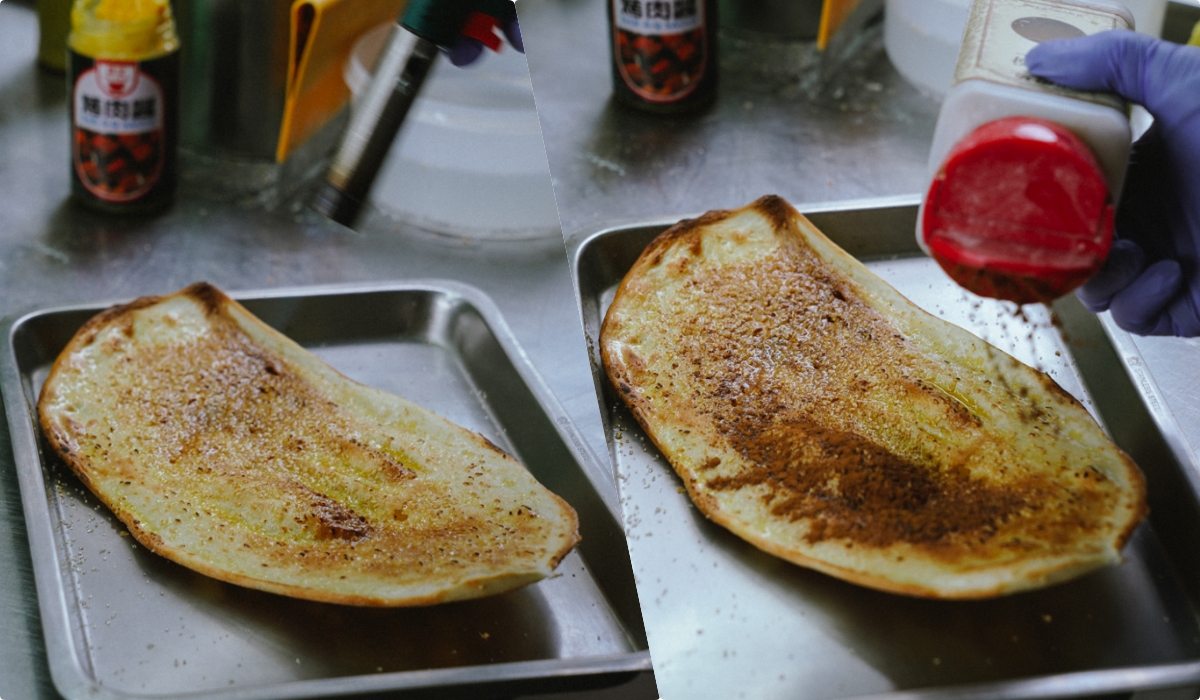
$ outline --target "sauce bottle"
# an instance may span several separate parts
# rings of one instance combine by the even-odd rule
[[[177,177],[176,152],[178,113],[179,42],[169,0],[75,0],[71,15],[72,27],[68,40],[68,70],[72,134],[71,153],[72,195],[88,206],[113,213],[143,211],[161,207],[173,198]]]
[[[711,106],[715,100],[717,88],[717,0],[608,0],[612,56],[613,94],[621,103],[652,112],[670,114],[700,111]]]
[[[1126,106],[1116,95],[1070,90],[1033,77],[1024,66],[1024,55],[1038,43],[1052,39],[1076,37],[1111,29],[1133,29],[1133,19],[1126,7],[1101,0],[975,0],[971,8],[952,86],[940,110],[930,154],[931,181],[918,218],[918,239],[922,246],[958,284],[977,294],[1022,303],[1049,302],[1072,291],[1100,269],[1112,244],[1114,204],[1122,186],[1132,138]]]

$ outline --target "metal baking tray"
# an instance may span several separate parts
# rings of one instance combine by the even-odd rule
[[[1149,411],[1151,382],[1127,368],[1137,364],[1135,347],[1119,329],[1106,329],[1071,296],[1050,310],[980,299],[960,289],[917,246],[914,234],[918,200],[912,197],[800,208],[828,236],[926,310],[966,328],[1053,377],[1087,406],[1146,473],[1152,515],[1128,544],[1124,563],[1055,587],[991,600],[958,602],[917,599],[857,587],[769,556],[704,518],[690,503],[683,485],[603,378],[598,346],[600,325],[617,285],[644,247],[675,219],[614,226],[569,236],[568,247],[625,519],[658,686],[664,698],[712,698],[801,699],[867,697],[892,699],[1073,697],[1167,688],[1156,698],[1193,700],[1200,692],[1200,500],[1194,455],[1173,431],[1160,399]]]
[[[482,292],[462,284],[441,281],[360,288],[315,288],[234,295],[252,312],[353,379],[405,397],[481,434],[519,457],[541,482],[567,500],[579,512],[582,542],[549,579],[512,592],[478,600],[409,609],[357,608],[297,600],[217,582],[141,548],[46,446],[37,427],[35,400],[52,362],[78,328],[103,306],[52,309],[9,320],[2,362],[3,391],[21,489],[52,679],[65,698],[195,698],[239,700],[389,693],[393,697],[483,698],[616,685],[651,667],[610,470],[597,464],[565,413],[522,352],[495,306]]]

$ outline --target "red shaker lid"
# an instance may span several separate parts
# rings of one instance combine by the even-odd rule
[[[949,153],[929,188],[921,222],[923,239],[931,255],[958,284],[979,295],[1025,303],[1052,301],[1078,287],[1100,268],[1110,249],[1113,227],[1113,204],[1102,169],[1088,147],[1070,131],[1055,123],[1031,117],[1010,117],[984,124],[958,143]]]

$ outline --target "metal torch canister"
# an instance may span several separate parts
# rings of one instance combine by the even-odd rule
[[[355,111],[312,206],[316,211],[341,224],[351,225],[357,217],[397,135],[439,52],[439,47],[453,45],[474,14],[485,14],[502,22],[515,18],[515,6],[511,0],[411,0],[399,22],[399,28],[383,52],[368,91]]]

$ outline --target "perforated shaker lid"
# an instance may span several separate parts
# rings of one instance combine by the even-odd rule
[[[927,193],[921,225],[923,241],[932,256],[958,284],[979,295],[1025,303],[1052,301],[1078,287],[1100,268],[1110,249],[1113,230],[1113,205],[1101,167],[1087,146],[1069,130],[1055,123],[1032,117],[1010,117],[984,124],[954,146],[940,168]]]

